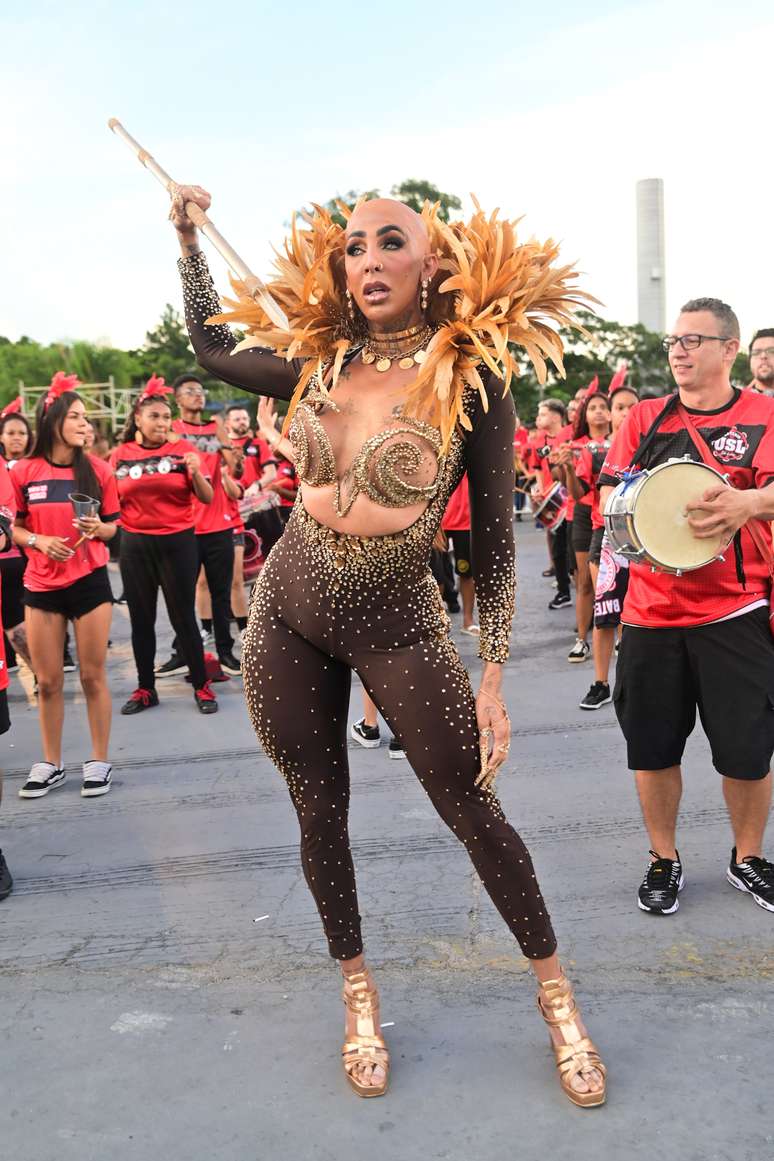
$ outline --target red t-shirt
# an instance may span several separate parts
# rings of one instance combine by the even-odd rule
[[[8,470],[3,469],[3,465],[0,461],[0,514],[3,518],[3,523],[12,528],[16,513],[16,505],[13,488]],[[0,587],[0,691],[6,688],[9,684],[4,643],[4,636],[2,632],[2,619],[1,586]]]
[[[295,498],[298,488],[298,478],[294,464],[283,458],[279,458],[277,462],[277,469],[276,482],[280,483],[283,487],[293,491],[293,498],[288,498],[280,494],[280,507],[292,508],[295,502]]]
[[[6,461],[0,455],[0,474],[3,478],[3,485],[0,491],[4,495],[13,497],[13,488],[8,474],[17,461],[16,460]],[[0,561],[12,558],[18,558],[21,554],[20,550],[15,544],[9,544],[8,548],[4,551],[0,551]],[[2,507],[3,501],[0,499],[0,512],[2,512]],[[14,515],[16,510],[14,501],[13,509]],[[2,472],[4,465],[7,470]]]
[[[585,493],[577,503],[586,505],[591,507],[592,528],[604,527],[604,521],[599,509],[599,495],[598,478],[610,446],[609,440],[593,441],[589,439],[581,451],[575,466],[575,473],[581,484],[585,489]]]
[[[221,473],[220,441],[217,426],[214,420],[203,423],[191,423],[178,418],[173,421],[171,429],[183,435],[201,457],[203,474],[209,477],[214,492],[211,504],[205,504],[194,497],[195,532],[199,535],[243,527],[239,513],[238,501],[230,499],[224,491]]]
[[[467,474],[464,474],[459,484],[450,497],[441,522],[442,529],[452,531],[462,530],[469,531],[471,526],[470,519],[469,488]]]
[[[38,535],[57,536],[74,545],[81,535],[73,526],[74,512],[69,495],[76,490],[73,467],[57,467],[41,457],[20,459],[10,473],[19,518],[24,520],[27,530]],[[28,561],[24,576],[24,586],[31,591],[46,591],[64,588],[106,564],[109,558],[108,547],[102,540],[84,540],[69,560],[61,562],[53,560],[33,548],[27,554]],[[100,517],[103,522],[119,521],[119,502],[116,483],[107,462],[90,456],[91,464],[101,489]]]
[[[145,448],[133,441],[119,445],[111,452],[109,463],[115,475],[121,507],[122,525],[128,532],[158,535],[171,535],[194,527],[194,496],[191,479],[184,462],[185,455],[196,450],[189,442],[181,439],[175,442],[168,442],[157,448]]]
[[[738,581],[733,547],[723,554],[725,558],[679,576],[663,572],[652,572],[649,566],[633,563],[623,613],[624,624],[646,627],[691,626],[712,623],[769,597],[769,571],[745,527],[741,534],[746,587]],[[731,402],[714,411],[689,411],[689,418],[701,438],[705,441],[736,489],[762,488],[774,482],[774,399],[735,389]],[[665,406],[665,398],[641,401],[632,408],[612,443],[598,480],[599,487],[618,485],[645,433]],[[656,436],[636,467],[652,468],[672,458],[688,457],[703,463],[678,415],[671,413],[659,425]]]

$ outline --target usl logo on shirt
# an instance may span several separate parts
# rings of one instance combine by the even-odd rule
[[[728,432],[712,441],[711,446],[716,457],[723,462],[739,461],[743,459],[749,448],[749,441],[748,436],[737,428],[733,427]]]

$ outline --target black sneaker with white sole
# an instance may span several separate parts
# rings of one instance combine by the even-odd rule
[[[74,672],[77,667],[70,650],[66,644],[63,654],[63,672],[67,673]]]
[[[389,742],[388,753],[389,758],[396,760],[405,759],[406,755],[400,742],[393,736]]]
[[[350,731],[351,735],[358,744],[365,748],[378,748],[381,740],[379,726],[371,726],[367,725],[364,718],[352,724]]]
[[[111,785],[112,766],[108,763],[96,760],[91,760],[83,763],[83,781],[81,791],[81,797],[94,797],[103,795],[109,792]]]
[[[678,851],[676,860],[663,858],[651,850],[654,861],[650,863],[638,893],[638,908],[651,913],[668,915],[675,913],[679,907],[678,893],[683,889],[685,879]]]
[[[13,886],[13,880],[2,851],[0,851],[0,900],[4,900],[12,892]]]
[[[774,911],[774,864],[763,858],[755,856],[747,856],[741,862],[737,862],[737,852],[734,846],[727,872],[727,881],[738,890],[751,894],[756,904],[769,911]]]
[[[579,708],[586,710],[596,710],[611,702],[612,699],[609,684],[601,681],[595,681],[591,686],[588,692],[579,704]]]
[[[571,605],[571,598],[569,593],[559,593],[559,591],[549,603],[548,606],[549,610],[554,610]]]
[[[241,676],[242,670],[240,662],[231,652],[227,654],[219,655],[219,662],[222,669],[228,674],[234,676]]]
[[[155,670],[155,674],[157,678],[166,678],[187,673],[188,671],[188,666],[184,660],[177,654],[173,653],[168,661],[159,666]]]
[[[53,764],[46,762],[36,762],[31,768],[26,782],[18,791],[19,797],[26,798],[37,798],[45,796],[49,791],[62,784],[66,777],[64,768],[56,768]]]

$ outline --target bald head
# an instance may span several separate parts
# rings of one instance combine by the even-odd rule
[[[420,215],[404,203],[394,199],[378,198],[364,202],[350,217],[346,230],[347,239],[374,234],[381,236],[394,229],[403,234],[407,241],[420,256],[430,251],[430,239],[424,222]]]

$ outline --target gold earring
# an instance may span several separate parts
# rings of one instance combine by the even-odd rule
[[[347,286],[345,293],[347,302],[347,309],[351,320],[354,322],[355,318],[355,313],[351,293]]]
[[[426,312],[428,304],[428,292],[429,280],[423,279],[421,285],[421,291],[420,302],[422,311]]]

